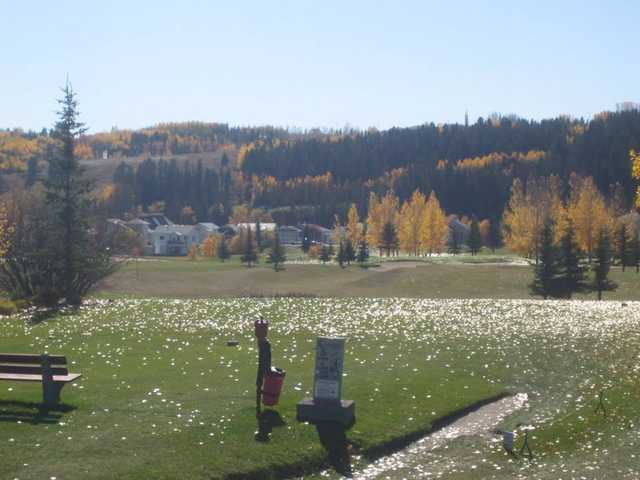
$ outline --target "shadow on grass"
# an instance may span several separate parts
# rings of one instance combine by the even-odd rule
[[[351,426],[345,426],[337,422],[325,421],[315,423],[321,444],[328,453],[328,460],[337,473],[348,478],[352,478],[352,472],[351,457],[349,449],[350,443],[345,433]]]
[[[37,325],[54,319],[60,316],[66,316],[76,314],[80,308],[78,306],[62,305],[63,306],[48,308],[40,308],[32,312],[28,320],[29,324],[33,325]]]
[[[258,429],[255,435],[255,440],[264,443],[269,442],[273,428],[281,427],[285,425],[285,423],[279,413],[273,410],[264,410],[258,417]]]
[[[18,422],[27,423],[35,425],[40,424],[57,424],[65,413],[73,411],[76,407],[68,405],[62,404],[55,406],[46,406],[41,403],[0,400],[0,422]]]

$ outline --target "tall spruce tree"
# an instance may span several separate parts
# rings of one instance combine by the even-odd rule
[[[224,236],[222,236],[218,244],[216,253],[218,258],[223,262],[229,258],[230,258],[230,254],[227,242]]]
[[[286,255],[278,234],[277,229],[274,236],[274,240],[272,248],[271,248],[267,259],[267,263],[273,264],[274,270],[277,272],[282,264],[286,261]]]
[[[348,237],[344,242],[344,249],[345,261],[346,261],[349,266],[351,262],[356,260],[356,252],[352,243],[350,239]]]
[[[611,244],[608,230],[604,228],[600,230],[596,246],[595,257],[595,261],[593,266],[594,274],[594,288],[598,294],[598,300],[602,300],[602,292],[615,290],[617,286],[615,282],[611,281],[608,277],[610,271],[612,254],[611,249]]]
[[[399,241],[395,225],[391,222],[386,222],[383,227],[382,236],[380,246],[381,250],[386,252],[387,257],[391,256],[391,253],[395,254],[399,247]]]
[[[490,220],[489,229],[488,242],[488,246],[494,254],[496,249],[500,246],[502,242],[501,227],[499,218],[494,218]]]
[[[262,252],[263,251],[263,247],[262,230],[260,221],[258,218],[255,223],[255,228],[256,230],[255,235],[255,239],[258,252]]]
[[[360,241],[358,245],[358,249],[357,253],[356,260],[361,267],[365,267],[364,266],[369,257],[369,251],[367,242],[364,236],[363,236]]]
[[[48,252],[59,273],[56,280],[62,288],[61,294],[69,304],[78,305],[91,287],[115,269],[117,265],[114,261],[111,252],[95,232],[101,229],[91,225],[90,221],[92,215],[90,199],[91,184],[85,177],[74,152],[77,138],[86,131],[84,124],[79,121],[78,100],[68,80],[62,89],[63,97],[57,101],[61,107],[52,137],[57,141],[57,149],[50,159],[48,177],[45,182],[46,199],[53,212],[53,223],[49,236]]]
[[[35,156],[28,160],[27,165],[27,171],[25,181],[25,187],[30,187],[35,184],[37,180],[38,162],[38,158]]]
[[[447,249],[449,254],[456,255],[460,253],[461,247],[461,234],[457,229],[450,225],[448,230]]]
[[[559,271],[558,264],[557,252],[553,242],[554,238],[553,225],[549,218],[545,223],[540,235],[540,249],[539,260],[534,268],[534,280],[530,286],[531,292],[536,295],[541,295],[545,300],[550,296],[558,296],[559,290],[559,282],[558,275]]]
[[[344,242],[340,242],[336,256],[336,260],[342,269],[343,267],[344,269],[344,265],[346,262],[346,254],[345,249]]]
[[[636,273],[640,272],[640,231],[635,231],[632,236],[631,240],[629,243],[629,267],[635,267]]]
[[[246,263],[249,268],[258,261],[258,257],[255,246],[253,241],[253,237],[251,229],[247,227],[246,232],[243,252],[241,258],[241,263]]]
[[[479,225],[476,217],[474,216],[472,220],[470,228],[470,232],[466,243],[473,257],[475,255],[481,250],[482,241],[480,233]]]
[[[329,246],[325,245],[324,244],[321,248],[319,258],[322,263],[325,264],[331,259],[331,250]]]
[[[581,264],[581,257],[575,237],[575,230],[572,221],[569,219],[560,241],[559,276],[558,277],[562,291],[566,297],[570,299],[573,293],[585,290],[586,284],[584,268]]]
[[[616,257],[619,259],[622,270],[624,272],[628,262],[629,258],[629,251],[628,232],[626,224],[622,221],[617,230],[616,253]]]

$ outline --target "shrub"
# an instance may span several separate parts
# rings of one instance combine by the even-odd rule
[[[0,300],[0,315],[12,315],[16,313],[17,313],[18,309],[16,305],[17,304],[10,300]]]
[[[319,258],[322,250],[322,245],[318,244],[314,244],[309,247],[309,249],[308,254],[310,258],[317,259]]]

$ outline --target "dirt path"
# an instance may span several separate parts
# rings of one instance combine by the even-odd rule
[[[414,268],[418,266],[423,266],[428,264],[422,262],[410,261],[394,262],[390,261],[388,262],[381,262],[379,266],[375,268],[371,269],[371,271],[376,272],[385,272],[394,270],[402,268]]]
[[[427,266],[432,265],[428,262],[412,261],[386,261],[381,263],[378,267],[370,269],[373,272],[379,272],[379,273],[408,268],[415,268],[421,266]],[[484,262],[468,262],[450,263],[446,265],[481,267],[481,266],[494,267],[526,267],[530,266],[528,262],[524,261]]]
[[[448,441],[465,436],[482,436],[490,439],[495,436],[491,432],[504,418],[525,406],[527,402],[527,394],[517,394],[486,405],[470,413],[437,431],[410,445],[404,449],[391,455],[379,459],[362,470],[353,473],[353,479],[364,480],[384,478],[392,472],[391,478],[431,478],[431,474],[428,470],[428,456],[430,452],[442,446]]]

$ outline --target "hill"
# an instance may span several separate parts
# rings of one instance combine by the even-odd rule
[[[502,215],[514,178],[557,175],[566,188],[572,172],[593,177],[602,193],[609,196],[614,190],[624,209],[631,208],[635,185],[631,175],[630,148],[640,149],[640,110],[601,113],[589,121],[564,117],[532,122],[515,116],[480,118],[472,125],[430,123],[410,128],[395,128],[384,131],[294,131],[273,127],[230,127],[225,124],[195,122],[162,124],[137,131],[116,130],[84,136],[79,140],[76,152],[100,186],[104,186],[111,213],[116,216],[163,201],[174,218],[187,206],[195,210],[198,221],[225,222],[237,205],[247,205],[247,211],[258,209],[280,223],[310,222],[331,226],[335,213],[344,218],[350,204],[355,203],[361,215],[366,215],[370,191],[380,194],[392,189],[403,203],[417,188],[426,193],[434,190],[447,213],[497,219]],[[0,131],[0,169],[2,176],[27,177],[39,169],[42,174],[54,140],[47,130],[40,132]],[[15,178],[3,187],[17,184]]]

